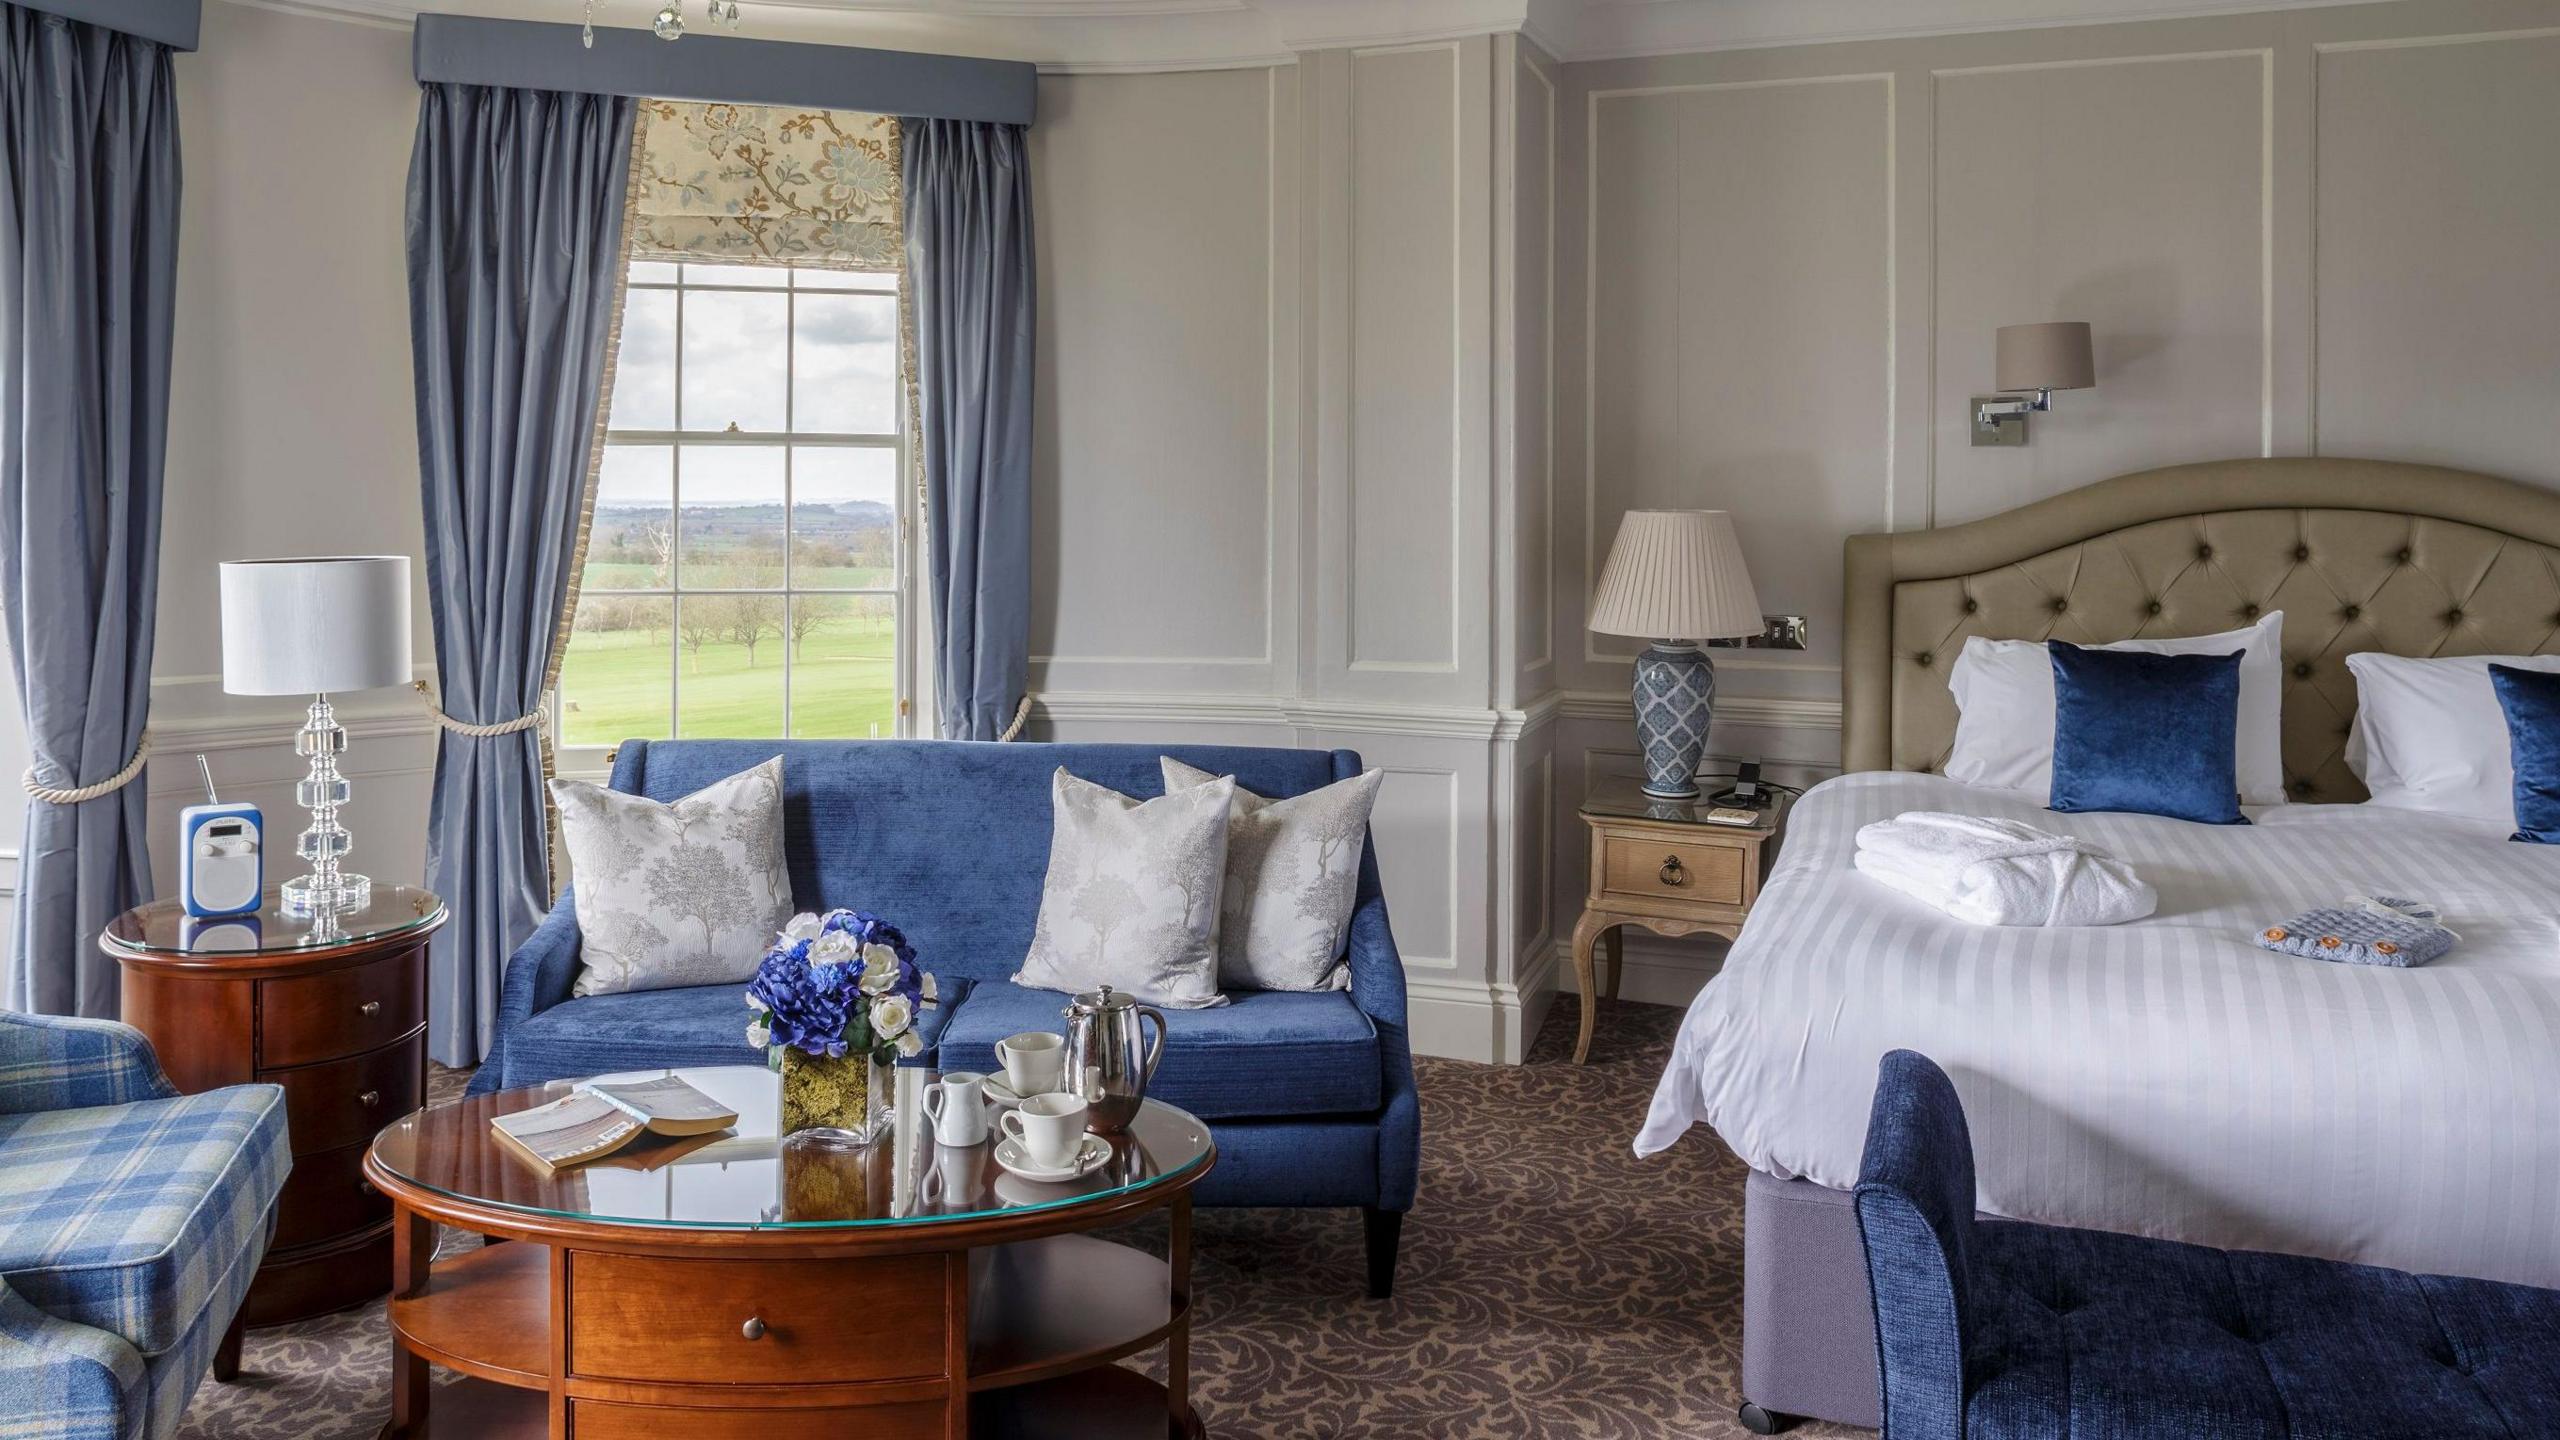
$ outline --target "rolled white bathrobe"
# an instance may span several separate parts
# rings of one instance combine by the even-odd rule
[[[1860,828],[1855,865],[1861,873],[1963,921],[1980,925],[2046,927],[2111,925],[2150,916],[2158,902],[2155,890],[2129,867],[2102,848],[2072,836],[2044,831],[2017,821],[1943,812],[1910,812]]]

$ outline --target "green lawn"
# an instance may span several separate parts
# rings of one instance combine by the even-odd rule
[[[787,640],[770,638],[757,647],[752,667],[745,647],[734,643],[707,643],[697,653],[684,650],[662,629],[654,639],[644,630],[609,631],[578,630],[572,636],[561,677],[564,741],[574,745],[609,745],[630,738],[670,735],[669,694],[670,663],[682,666],[682,736],[763,738],[783,735],[783,669]],[[891,621],[849,618],[831,621],[805,637],[791,668],[794,718],[789,732],[798,737],[859,738],[894,735],[894,633]]]
[[[887,589],[895,587],[894,571],[888,567],[821,565],[803,561],[795,570],[794,589]],[[596,560],[586,564],[581,587],[601,591],[663,589],[664,580],[650,563]],[[766,578],[778,586],[781,579],[778,568]],[[698,577],[688,583],[700,583]]]

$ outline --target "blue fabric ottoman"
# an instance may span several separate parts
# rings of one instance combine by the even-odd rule
[[[2037,1440],[2067,1436],[2130,1440],[2377,1440],[2381,1437],[2560,1437],[2560,1291],[2268,1253],[2233,1251],[2111,1233],[1977,1218],[1970,1139],[1954,1085],[1931,1060],[1898,1050],[1883,1059],[1855,1201],[1874,1296],[1886,1440]]]

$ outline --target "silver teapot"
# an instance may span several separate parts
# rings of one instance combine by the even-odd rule
[[[1098,991],[1075,994],[1063,1013],[1066,1020],[1064,1081],[1066,1089],[1086,1102],[1088,1127],[1097,1134],[1122,1132],[1139,1111],[1164,1047],[1165,1021],[1162,1013],[1104,985]],[[1152,1044],[1145,1044],[1141,1019],[1153,1019],[1155,1030]]]

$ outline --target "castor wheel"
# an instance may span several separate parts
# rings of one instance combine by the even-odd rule
[[[1756,1403],[1745,1401],[1738,1407],[1737,1419],[1745,1429],[1756,1435],[1775,1435],[1790,1428],[1797,1423],[1797,1417],[1768,1411]]]

